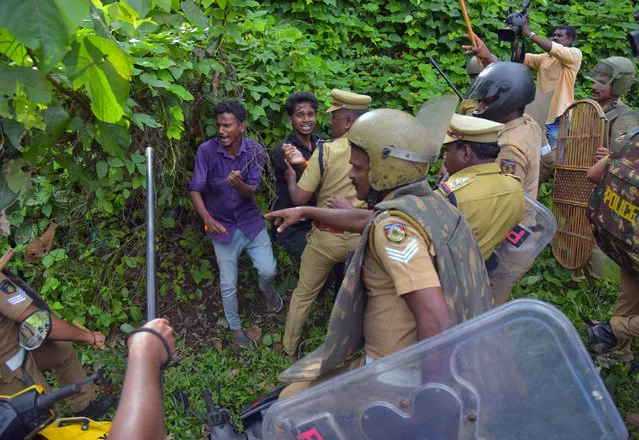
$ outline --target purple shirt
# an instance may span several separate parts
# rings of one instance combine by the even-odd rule
[[[265,223],[256,204],[255,198],[246,199],[234,188],[227,183],[226,179],[232,170],[241,171],[242,181],[258,189],[260,185],[265,161],[265,148],[255,141],[243,138],[237,155],[232,159],[217,137],[201,144],[198,149],[196,156],[193,176],[189,185],[189,191],[197,191],[201,193],[208,213],[226,228],[228,235],[221,234],[214,237],[208,234],[214,241],[222,243],[230,243],[237,227],[252,241],[264,227]]]

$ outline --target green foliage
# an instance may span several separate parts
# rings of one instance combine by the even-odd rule
[[[10,266],[47,299],[58,314],[104,331],[128,331],[143,320],[145,146],[155,147],[158,227],[158,285],[160,297],[191,304],[216,284],[210,243],[203,239],[200,219],[194,219],[185,192],[197,145],[217,132],[211,106],[225,98],[242,99],[251,114],[247,134],[271,149],[288,133],[285,99],[292,91],[312,90],[322,103],[319,132],[329,132],[322,109],[330,102],[330,89],[338,87],[372,95],[374,107],[392,107],[414,112],[426,99],[451,90],[426,60],[432,54],[462,93],[467,82],[463,49],[465,28],[457,0],[293,0],[288,2],[240,0],[5,0],[0,3],[0,156],[3,164],[0,176],[0,211],[5,210],[12,228],[10,237],[0,237],[0,251],[12,245],[19,253]],[[630,54],[624,35],[632,26],[632,1],[533,2],[530,28],[541,35],[550,35],[554,26],[566,23],[578,28],[578,42],[585,56],[575,90],[578,98],[588,97],[590,84],[583,76],[601,57]],[[567,273],[546,253],[515,290],[515,295],[535,296],[557,304],[578,324],[584,316],[602,318],[609,314],[615,285],[605,280],[585,294],[583,286],[566,289]],[[501,59],[508,58],[509,46],[498,42],[494,31],[503,25],[504,11],[520,3],[503,0],[466,2],[475,30]],[[50,218],[59,224],[54,251],[38,263],[28,265],[19,257],[27,242],[45,230]],[[275,247],[282,278],[278,282],[279,292],[295,286],[294,264],[282,249]],[[257,204],[265,211],[273,195],[268,165]],[[238,359],[207,357],[207,361],[237,370]],[[262,348],[275,343],[280,329],[268,329]],[[631,91],[625,99],[632,105],[639,105],[639,95]],[[321,343],[320,331],[309,339],[309,347]],[[182,423],[168,410],[173,426]]]

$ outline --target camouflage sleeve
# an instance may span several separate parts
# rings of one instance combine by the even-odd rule
[[[415,229],[400,217],[383,214],[376,218],[374,231],[371,240],[371,245],[384,269],[392,279],[397,295],[403,295],[421,289],[441,286],[432,258],[435,254],[434,250]]]
[[[527,158],[523,152],[515,145],[507,144],[501,146],[499,155],[496,160],[504,174],[516,176],[523,182],[528,171],[529,166]]]

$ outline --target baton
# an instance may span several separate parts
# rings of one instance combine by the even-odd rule
[[[446,75],[441,69],[437,63],[433,58],[432,56],[428,56],[428,59],[430,63],[434,66],[439,73],[446,81],[456,94],[459,98],[461,100],[465,99],[463,97],[454,85]]]
[[[147,303],[146,318],[147,322],[157,318],[158,314],[158,309],[156,293],[156,261],[155,238],[155,197],[153,167],[153,147],[146,147],[146,181],[147,185],[146,228],[146,297]]]
[[[465,4],[465,0],[459,0],[462,13],[467,29],[468,35],[470,39],[472,46],[475,47],[477,46],[475,36],[472,30],[472,28]],[[483,67],[481,60],[478,57],[477,60],[479,66]]]

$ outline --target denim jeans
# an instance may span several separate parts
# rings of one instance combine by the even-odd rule
[[[549,143],[551,147],[555,148],[557,143],[558,132],[559,126],[560,116],[555,119],[554,123],[546,124],[546,136]]]
[[[237,274],[238,258],[245,249],[258,273],[259,278],[258,285],[262,292],[268,291],[276,274],[276,265],[267,229],[265,228],[251,241],[241,230],[237,228],[230,243],[223,243],[213,242],[216,257],[220,275],[221,294],[225,316],[231,330],[238,330],[242,328],[238,311],[237,288]]]

